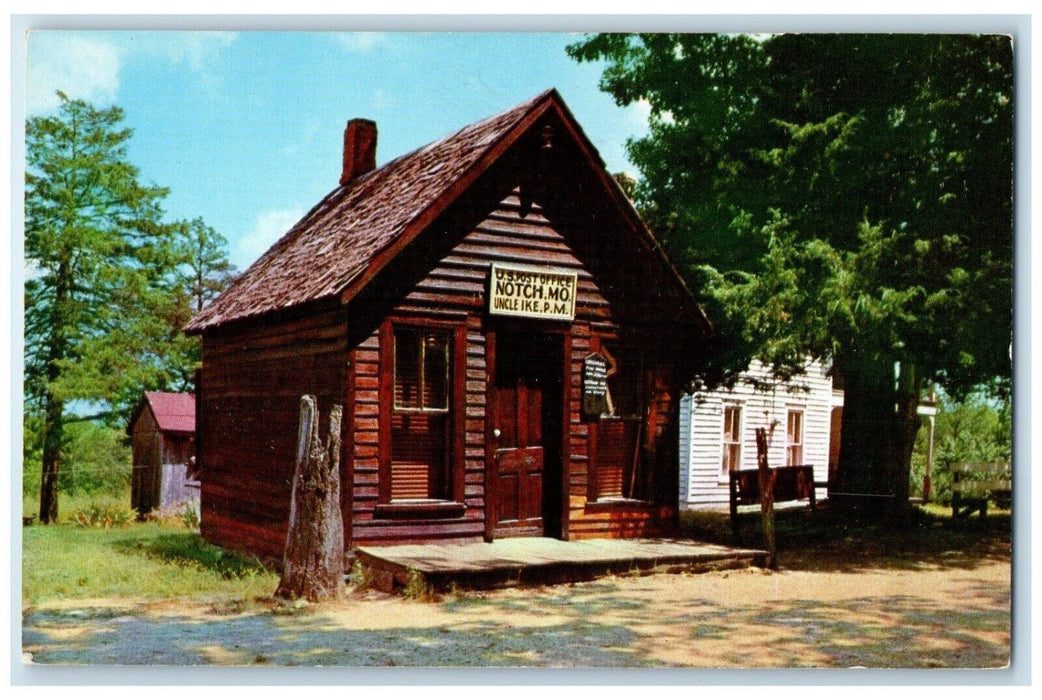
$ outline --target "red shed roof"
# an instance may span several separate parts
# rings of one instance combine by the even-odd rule
[[[334,297],[345,303],[482,174],[493,162],[548,110],[555,109],[562,116],[590,158],[603,170],[603,162],[581,131],[555,89],[551,89],[500,114],[478,122],[349,181],[332,191],[185,327],[187,333],[199,333],[230,322]],[[653,239],[620,190],[617,197],[642,234]],[[676,282],[686,293],[686,287],[668,260],[662,255]],[[709,325],[697,303],[692,303],[700,322]],[[617,191],[617,185],[606,175],[606,184]],[[661,252],[656,242],[651,246]]]
[[[130,427],[134,425],[141,410],[147,405],[154,417],[160,432],[168,433],[195,433],[195,394],[163,392],[145,392],[145,397],[131,418]]]

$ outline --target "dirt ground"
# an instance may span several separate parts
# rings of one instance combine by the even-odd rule
[[[180,600],[140,603],[120,599],[59,601],[23,610],[23,651],[25,662],[37,664],[104,664],[469,667],[928,668],[1000,668],[1010,663],[1010,540],[969,535],[963,538],[840,541],[783,554],[779,571],[757,569],[608,578],[573,584],[450,594],[430,603],[367,591],[351,591],[342,600],[313,606],[283,607],[267,599],[232,605]]]

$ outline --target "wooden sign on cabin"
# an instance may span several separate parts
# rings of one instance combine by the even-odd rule
[[[592,353],[583,360],[582,385],[582,398],[583,413],[592,416],[612,413],[612,409],[608,391],[609,360],[601,353]]]
[[[489,313],[493,315],[516,316],[548,320],[573,320],[575,316],[575,303],[577,283],[577,273],[539,267],[497,263],[491,265],[489,299]]]

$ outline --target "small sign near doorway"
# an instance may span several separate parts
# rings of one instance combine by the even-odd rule
[[[577,273],[546,268],[494,263],[491,267],[489,298],[489,313],[493,315],[516,316],[549,320],[573,320],[575,315],[575,302],[577,287]]]
[[[594,416],[613,413],[608,392],[609,359],[600,353],[594,353],[587,356],[583,362],[582,383],[583,413]]]

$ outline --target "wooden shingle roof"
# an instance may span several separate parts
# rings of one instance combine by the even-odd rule
[[[605,167],[555,89],[550,89],[531,99],[490,118],[478,122],[350,180],[331,192],[184,328],[189,334],[200,333],[233,322],[331,298],[346,303],[525,133],[549,110],[555,110],[592,166],[601,174],[604,187],[631,229],[668,269],[667,276],[681,293],[682,305],[689,308],[695,323],[707,331],[711,326],[681,277]]]
[[[428,219],[432,211],[450,203],[441,201],[468,180],[468,174],[479,175],[483,164],[513,132],[519,132],[559,97],[553,89],[495,116],[466,127],[449,136],[396,159],[345,184],[329,194],[219,296],[191,320],[184,330],[196,333],[234,321],[341,294],[378,255],[394,243],[414,223]]]

